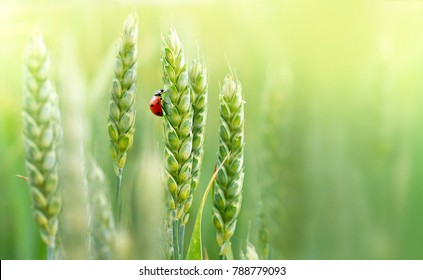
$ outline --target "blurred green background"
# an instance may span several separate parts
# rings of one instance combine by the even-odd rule
[[[45,250],[33,221],[27,184],[15,175],[25,175],[21,116],[23,51],[32,33],[39,30],[44,36],[52,59],[51,72],[59,95],[63,118],[66,156],[63,169],[75,167],[81,171],[87,158],[94,158],[105,173],[110,187],[115,184],[106,128],[110,85],[116,45],[125,17],[134,10],[139,15],[139,68],[135,143],[129,155],[123,180],[126,233],[118,238],[128,249],[122,257],[140,259],[160,258],[163,248],[159,233],[162,223],[163,204],[161,119],[148,112],[148,103],[154,91],[161,88],[160,40],[173,24],[183,42],[188,63],[199,54],[205,59],[209,75],[209,106],[205,155],[200,188],[196,192],[190,222],[191,227],[200,198],[214,169],[218,139],[218,104],[219,84],[229,70],[228,63],[235,69],[245,96],[245,176],[243,205],[233,243],[236,256],[243,246],[250,228],[250,240],[255,244],[258,228],[256,218],[258,201],[263,201],[271,236],[270,259],[423,259],[423,95],[423,1],[326,1],[212,1],[141,0],[137,1],[21,1],[1,0],[0,5],[0,259],[45,259]],[[74,195],[64,203],[62,229],[71,233],[85,208],[82,178],[69,177],[66,187],[74,190]],[[208,200],[203,219],[203,239],[210,258],[217,258],[215,234],[211,219],[211,204]],[[62,238],[63,245],[78,246],[70,236]],[[87,234],[82,227],[79,233],[83,238]]]

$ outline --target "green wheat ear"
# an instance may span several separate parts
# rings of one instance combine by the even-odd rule
[[[258,238],[257,249],[259,257],[264,260],[268,259],[269,255],[270,241],[269,243],[270,237],[270,235],[268,222],[267,213],[264,206],[262,201],[260,200],[258,203],[257,223],[258,233]]]
[[[220,117],[219,140],[218,160],[217,164],[220,165],[224,158],[230,153],[227,160],[219,171],[213,189],[213,220],[217,233],[216,237],[220,250],[219,255],[224,260],[231,252],[231,244],[230,240],[235,231],[237,219],[241,207],[244,172],[243,162],[244,146],[244,105],[241,84],[231,72],[224,80],[220,95]]]
[[[112,259],[115,239],[115,228],[113,214],[111,204],[107,192],[107,183],[102,169],[97,164],[93,158],[90,162],[88,174],[88,180],[90,204],[89,206],[91,215],[90,219],[91,237],[91,250],[93,259]]]
[[[137,47],[138,25],[138,20],[136,14],[130,14],[127,18],[124,24],[118,51],[115,62],[111,93],[111,98],[109,111],[108,132],[110,137],[111,149],[115,172],[118,180],[116,190],[116,198],[118,211],[120,211],[120,204],[119,193],[121,184],[123,168],[124,168],[128,152],[132,146],[135,129],[134,125],[136,112],[135,107],[135,95],[137,75]],[[118,214],[118,218],[121,216]]]
[[[189,217],[188,211],[192,203],[192,191],[191,186],[193,135],[192,136],[193,120],[193,110],[191,102],[188,71],[186,65],[182,44],[174,28],[171,28],[168,39],[162,38],[162,51],[163,79],[166,91],[163,95],[164,125],[165,161],[165,180],[167,187],[167,198],[168,202],[167,206],[169,211],[172,226],[173,246],[174,259],[182,259],[184,229]]]
[[[48,259],[53,258],[56,241],[56,237],[59,225],[58,215],[61,208],[61,198],[58,188],[59,177],[58,166],[59,155],[58,148],[62,135],[62,131],[60,123],[60,114],[58,106],[58,98],[53,85],[49,78],[49,67],[50,61],[47,54],[47,50],[43,38],[39,35],[35,35],[27,47],[25,58],[24,73],[23,120],[24,133],[25,161],[33,208],[34,218],[40,230],[42,239],[48,248]]]
[[[193,108],[193,130],[192,153],[193,160],[192,167],[192,190],[195,190],[199,184],[201,167],[204,153],[204,142],[207,118],[207,103],[208,87],[207,70],[204,64],[199,59],[195,59],[192,63],[189,69],[189,78],[191,90],[191,100]]]

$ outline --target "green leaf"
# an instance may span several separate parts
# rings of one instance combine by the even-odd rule
[[[215,170],[212,177],[209,182],[204,194],[197,214],[195,223],[190,242],[188,250],[186,257],[187,260],[202,260],[203,258],[202,250],[201,229],[202,214],[205,203],[209,192],[217,175],[218,172],[228,157],[229,153],[222,162],[220,166]]]

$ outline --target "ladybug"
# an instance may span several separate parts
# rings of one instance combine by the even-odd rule
[[[162,94],[164,91],[164,89],[159,89],[161,90],[156,91],[150,101],[150,109],[153,114],[157,116],[163,116],[162,103]]]

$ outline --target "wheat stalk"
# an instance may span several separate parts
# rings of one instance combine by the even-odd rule
[[[217,164],[220,165],[224,158],[229,154],[228,158],[219,171],[213,189],[213,220],[217,233],[216,238],[220,249],[219,256],[224,260],[231,251],[231,244],[230,240],[235,231],[237,219],[241,207],[244,172],[243,164],[244,142],[244,104],[241,85],[232,72],[225,77],[219,98],[220,100],[220,117],[219,140],[218,160]]]
[[[111,98],[109,112],[108,131],[110,138],[112,156],[114,164],[114,169],[117,177],[116,196],[116,212],[117,220],[120,220],[121,203],[120,192],[123,169],[124,168],[128,152],[132,146],[135,128],[134,126],[136,110],[135,109],[135,95],[137,75],[137,47],[138,25],[138,20],[136,14],[130,14],[127,18],[124,24],[118,51],[116,58],[111,93]]]
[[[183,50],[183,46],[174,28],[171,28],[168,39],[162,38],[162,51],[163,77],[166,91],[163,95],[164,127],[165,159],[165,179],[167,186],[167,204],[170,216],[172,226],[173,244],[173,254],[174,259],[180,259],[184,257],[182,256],[185,225],[189,218],[188,211],[192,203],[191,177],[192,167],[192,145],[193,109],[191,103],[188,73]]]
[[[43,39],[41,35],[36,35],[28,45],[25,58],[24,75],[24,90],[23,119],[24,135],[25,157],[26,168],[28,176],[34,216],[36,223],[39,227],[42,239],[47,246],[48,250],[48,258],[52,260],[56,244],[56,237],[59,225],[58,215],[61,208],[61,199],[58,188],[59,177],[58,166],[59,155],[58,148],[62,135],[60,123],[60,113],[58,107],[58,98],[49,76],[50,61],[47,54],[47,50]]]
[[[208,87],[207,70],[204,64],[199,59],[195,59],[192,63],[189,69],[189,77],[191,92],[191,100],[193,108],[193,130],[192,153],[193,160],[192,165],[192,190],[195,190],[199,184],[201,167],[204,153],[204,147],[205,129],[207,118],[207,103]]]

